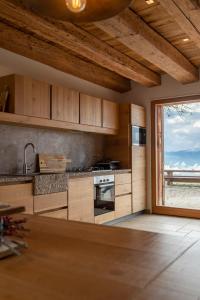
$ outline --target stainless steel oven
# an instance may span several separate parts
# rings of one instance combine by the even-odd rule
[[[98,215],[106,213],[112,211],[114,211],[115,207],[115,188],[114,190],[115,185],[114,180],[114,175],[107,175],[105,176],[95,176],[94,179],[94,206],[95,216]]]

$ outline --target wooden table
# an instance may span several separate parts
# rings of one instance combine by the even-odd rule
[[[56,220],[34,216],[30,218],[29,225],[31,232],[28,237],[29,249],[24,251],[22,256],[0,261],[0,300],[7,300],[120,300],[146,299],[155,300],[159,299],[166,300],[180,299],[185,300],[197,300],[200,293],[200,243],[187,238],[119,228]]]

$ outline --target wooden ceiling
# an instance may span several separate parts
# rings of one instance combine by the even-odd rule
[[[121,92],[129,91],[131,79],[147,87],[161,85],[161,75],[166,73],[183,84],[198,81],[198,68],[200,64],[200,6],[198,0],[154,0],[149,6],[145,0],[134,0],[128,9],[113,18],[100,22],[77,25],[45,18],[24,9],[20,4],[20,0],[0,0],[0,47],[51,66],[65,72],[114,90]]]

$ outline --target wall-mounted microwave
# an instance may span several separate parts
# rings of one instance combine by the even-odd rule
[[[146,145],[146,128],[138,126],[132,126],[132,143],[133,145],[142,146]]]

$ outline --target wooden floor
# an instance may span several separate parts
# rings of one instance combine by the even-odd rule
[[[5,300],[93,300],[155,300],[159,299],[166,300],[200,300],[200,241],[186,236],[176,236],[123,228],[62,221],[45,218],[32,217],[28,223],[31,230],[28,238],[29,248],[21,257],[15,257],[0,262],[0,299]]]

